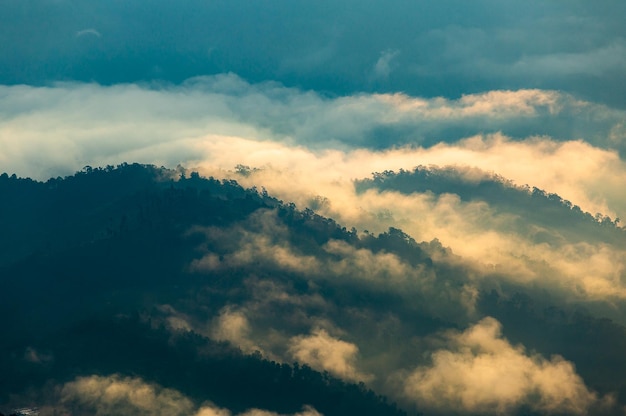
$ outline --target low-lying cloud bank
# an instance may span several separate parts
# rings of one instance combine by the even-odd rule
[[[262,183],[270,192],[288,201],[294,201],[300,206],[314,206],[317,211],[346,225],[374,232],[384,232],[389,227],[399,227],[418,241],[430,241],[437,239],[456,253],[473,262],[475,279],[496,281],[503,278],[522,285],[541,288],[570,301],[621,301],[626,295],[623,278],[625,270],[624,257],[623,232],[611,225],[612,232],[607,235],[597,223],[584,224],[570,221],[560,228],[537,222],[480,201],[463,201],[454,194],[413,193],[407,194],[396,191],[377,191],[373,189],[357,194],[351,181],[337,181],[331,176],[312,183],[305,178],[328,175],[332,167],[318,169],[292,174],[288,178],[271,168],[234,176],[246,185]],[[209,269],[218,269],[244,265],[254,261],[273,261],[292,271],[309,274],[314,270],[326,270],[341,274],[346,261],[352,258],[360,258],[356,263],[365,269],[378,270],[380,265],[390,265],[390,259],[373,258],[368,267],[362,264],[369,257],[363,252],[354,253],[338,243],[328,244],[324,247],[327,253],[340,253],[345,258],[344,263],[334,265],[322,263],[314,257],[294,253],[287,242],[278,240],[284,233],[266,217],[259,222],[271,228],[273,233],[261,230],[259,234],[251,234],[250,229],[230,232],[230,238],[238,236],[240,245],[220,261],[215,254],[208,254],[194,266]],[[418,271],[400,263],[389,270],[402,270],[397,276],[412,276]],[[520,204],[528,204],[527,209],[534,209],[530,194]],[[557,204],[564,216],[570,208]],[[396,284],[400,287],[406,279],[398,277]],[[223,231],[214,230],[217,240]],[[318,192],[328,198],[320,200]],[[468,174],[482,174],[474,171]],[[299,163],[304,168],[307,163]]]
[[[354,180],[370,177],[371,173],[432,165],[453,166],[468,183],[478,181],[495,173],[519,185],[528,184],[555,193],[592,213],[600,212],[613,218],[626,216],[626,195],[618,190],[626,188],[626,165],[617,152],[623,140],[623,113],[554,92],[534,90],[500,91],[462,97],[458,100],[412,98],[401,95],[363,95],[333,99],[272,84],[250,84],[231,74],[188,81],[180,87],[155,87],[128,85],[105,87],[89,84],[62,84],[47,88],[21,86],[1,87],[0,164],[9,172],[38,177],[67,173],[88,164],[105,165],[130,160],[168,165],[195,167],[203,174],[234,178],[246,186],[264,187],[271,194],[302,207],[310,207],[348,227],[382,233],[390,227],[400,228],[419,241],[438,240],[459,255],[495,271],[514,283],[546,289],[568,300],[621,302],[626,295],[623,245],[608,241],[585,240],[585,234],[575,240],[548,226],[533,224],[511,212],[496,209],[483,201],[463,201],[452,192],[435,195],[429,192],[405,194],[385,189],[356,192]],[[531,125],[539,134],[562,118],[583,120],[589,131],[599,129],[588,141],[570,140],[573,130],[563,129],[560,137],[537,136],[516,138],[500,133],[461,136],[430,146],[394,146],[403,138],[411,141],[424,125],[434,125],[428,136],[437,141],[450,123],[479,126],[513,131],[514,124]],[[399,125],[408,126],[383,149],[366,148],[368,132]],[[294,270],[311,268],[315,260],[302,258],[290,265]],[[611,316],[621,318],[620,306]],[[280,254],[274,246],[270,258]],[[294,259],[285,251],[283,260]],[[491,275],[482,270],[477,275]]]
[[[571,362],[560,356],[547,357],[510,342],[502,335],[502,325],[492,317],[480,317],[476,310],[476,297],[485,287],[474,270],[458,268],[446,271],[444,264],[455,259],[436,256],[436,248],[426,252],[440,264],[433,269],[427,260],[413,264],[393,253],[354,247],[344,241],[332,240],[319,247],[311,247],[309,252],[303,251],[307,244],[289,243],[297,236],[278,219],[275,211],[257,211],[244,222],[229,228],[195,228],[191,234],[203,234],[206,238],[200,249],[204,254],[190,266],[193,272],[213,276],[242,274],[244,279],[236,297],[238,301],[222,309],[208,326],[200,322],[178,326],[185,330],[211,328],[207,336],[239,345],[246,351],[252,346],[267,356],[280,361],[296,360],[349,381],[365,381],[407,405],[439,414],[510,414],[525,408],[548,414],[609,414],[616,409],[613,395],[601,396],[588,387]],[[420,335],[408,316],[418,321],[426,316],[459,323],[465,330],[447,330],[426,336]],[[381,324],[363,327],[357,321],[382,319]],[[298,292],[293,286],[307,285],[306,292]],[[385,308],[389,316],[383,317],[377,305]],[[391,343],[389,338],[397,338],[403,346]],[[400,358],[389,361],[389,354]]]
[[[626,135],[623,112],[552,91],[530,90],[500,91],[464,96],[457,100],[416,98],[398,94],[364,94],[332,99],[270,83],[252,85],[231,74],[192,80],[180,87],[121,85],[106,87],[90,84],[59,84],[49,88],[22,86],[0,87],[0,165],[6,172],[40,179],[72,173],[86,165],[98,166],[133,161],[170,166],[182,164],[219,177],[230,176],[249,186],[262,186],[283,200],[296,202],[301,207],[310,206],[348,226],[383,232],[389,225],[405,228],[417,239],[437,238],[457,251],[461,246],[451,234],[460,220],[444,213],[457,213],[462,218],[489,215],[489,211],[475,204],[459,204],[444,195],[434,201],[426,196],[402,200],[387,193],[380,197],[372,193],[355,196],[352,180],[370,177],[370,173],[432,165],[466,167],[497,173],[519,185],[527,184],[555,193],[593,214],[600,212],[613,218],[626,216],[626,195],[614,190],[626,187],[626,165],[619,155]],[[466,221],[463,238],[482,240],[490,236]],[[229,172],[238,164],[260,169],[245,177]],[[436,205],[441,209],[437,218],[429,219],[428,210]],[[468,178],[481,173],[467,169]],[[387,204],[387,198],[396,199],[397,204]]]
[[[400,94],[368,94],[331,98],[270,83],[250,84],[231,74],[190,80],[181,86],[58,84],[52,87],[0,86],[0,166],[8,172],[38,178],[67,174],[88,165],[104,165],[132,161],[197,168],[204,174],[234,178],[247,186],[265,187],[271,194],[302,207],[309,207],[348,226],[380,233],[391,226],[403,229],[420,242],[437,238],[456,253],[489,265],[506,265],[504,271],[520,282],[543,282],[545,275],[538,276],[536,266],[552,276],[549,283],[586,298],[624,297],[622,249],[611,244],[569,241],[553,231],[535,227],[523,232],[519,218],[481,202],[461,201],[453,194],[432,195],[427,192],[406,195],[384,190],[355,193],[354,181],[385,170],[411,169],[417,165],[453,166],[470,182],[496,173],[518,185],[528,184],[559,195],[595,215],[596,211],[614,218],[626,216],[626,198],[620,190],[626,188],[626,165],[620,157],[625,135],[624,112],[584,101],[553,91],[530,90],[490,92],[464,96],[457,100],[415,98]],[[547,234],[551,237],[542,243],[537,236]]]
[[[251,84],[232,74],[192,79],[180,86],[122,84],[110,86],[70,83],[39,87],[21,85],[0,87],[0,165],[4,171],[39,179],[70,174],[86,165],[98,166],[133,161],[171,166],[204,163],[229,170],[240,163],[256,167],[270,165],[280,169],[300,167],[303,157],[319,165],[342,164],[328,173],[336,177],[365,177],[375,171],[413,167],[417,165],[468,165],[495,172],[520,184],[526,183],[557,193],[591,211],[622,215],[626,202],[613,191],[626,182],[626,170],[618,154],[623,151],[626,134],[623,111],[584,101],[559,92],[537,90],[495,91],[463,96],[456,100],[437,98],[426,99],[398,94],[365,94],[328,98],[313,92],[287,88],[275,83]]]

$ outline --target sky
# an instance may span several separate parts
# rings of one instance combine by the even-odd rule
[[[176,5],[163,1],[84,1],[44,0],[34,1],[4,0],[1,20],[3,52],[0,62],[0,82],[10,84],[23,83],[39,85],[60,80],[94,81],[105,84],[157,80],[179,83],[190,77],[232,72],[252,82],[277,81],[291,87],[340,95],[368,91],[405,92],[411,95],[433,97],[458,97],[464,94],[501,89],[537,88],[563,90],[584,98],[624,108],[624,88],[621,78],[626,61],[622,18],[625,6],[617,1],[607,0],[591,3],[583,0],[529,1],[500,2],[492,0],[463,1],[447,0],[437,2],[396,0],[384,3],[372,1],[295,1],[281,0],[189,1]]]
[[[626,25],[626,2],[614,0],[495,1],[355,0],[230,0],[173,2],[161,0],[0,0],[0,172],[42,180],[71,174],[85,167],[134,162],[193,169],[204,175],[234,179],[331,218],[348,227],[380,233],[397,226],[418,241],[438,240],[475,269],[478,281],[491,281],[485,268],[498,268],[507,284],[518,285],[534,293],[549,293],[559,305],[583,305],[595,315],[626,325],[626,240],[568,223],[561,227],[531,218],[491,201],[463,199],[457,191],[437,193],[399,189],[390,183],[360,191],[355,184],[377,172],[411,170],[418,166],[447,169],[463,189],[497,177],[517,190],[539,188],[596,217],[626,218]],[[431,348],[432,365],[417,367],[405,375],[395,393],[436,411],[503,413],[526,392],[540,391],[539,411],[577,411],[603,399],[588,388],[571,363],[557,357],[539,356],[504,338],[500,321],[472,315],[473,289],[482,285],[474,281],[457,294],[463,318],[451,317],[461,328],[441,335],[447,347]],[[359,348],[316,326],[310,333],[291,336],[286,354],[350,380],[373,380],[376,368],[360,370],[353,364]],[[224,309],[207,334],[252,350],[264,341],[245,339],[237,329],[248,324],[241,311]],[[499,367],[501,359],[516,365],[518,385],[501,388],[494,400],[483,395],[497,387],[498,374],[477,380],[471,377],[483,367]],[[288,253],[288,268],[315,266],[341,275],[341,264],[319,264],[273,246],[269,252]],[[91,377],[66,385],[68,395],[79,395],[81,383],[120,383],[120,378]],[[568,379],[568,397],[550,389],[549,377]],[[438,394],[457,373],[468,374],[462,383],[442,396]],[[367,261],[363,253],[348,253],[346,247],[332,245],[323,249]],[[267,248],[252,240],[247,256],[267,256]],[[339,355],[321,355],[316,346],[327,345]],[[144,381],[127,379],[124,386],[143,385]],[[387,257],[391,270],[402,268]],[[301,414],[318,414],[312,408]]]

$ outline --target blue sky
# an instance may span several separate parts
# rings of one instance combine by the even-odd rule
[[[23,83],[38,85],[60,80],[93,81],[106,84],[158,80],[177,83],[194,76],[232,72],[251,82],[277,81],[289,86],[341,95],[357,92],[402,91],[412,95],[452,97],[494,89],[541,88],[562,90],[587,99],[622,107],[626,105],[622,75],[626,66],[623,18],[626,8],[620,1],[480,1],[445,0],[436,2],[396,0],[387,2],[369,1],[187,1],[180,3],[165,1],[138,1],[4,0],[0,23],[3,52],[0,58],[0,82],[8,84]]]

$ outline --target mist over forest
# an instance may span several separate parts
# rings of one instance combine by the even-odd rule
[[[265,189],[243,188],[233,179],[204,178],[194,171],[125,163],[117,167],[87,168],[71,176],[43,181],[0,175],[0,192],[7,197],[1,209],[3,229],[1,271],[3,346],[1,398],[7,409],[37,407],[42,415],[68,411],[73,414],[209,414],[215,412],[285,414],[452,414],[492,412],[514,414],[619,414],[625,387],[621,372],[626,370],[622,347],[626,341],[623,322],[603,316],[606,308],[594,295],[559,284],[556,265],[528,263],[543,279],[526,282],[502,265],[488,265],[460,256],[437,240],[419,241],[394,226],[380,233],[346,227],[311,210],[270,196]],[[356,192],[396,190],[401,193],[454,191],[461,200],[486,202],[499,215],[509,214],[511,222],[498,228],[518,232],[532,244],[579,244],[588,240],[620,250],[625,231],[616,222],[585,213],[555,195],[514,185],[493,175],[469,183],[457,170],[419,167],[412,171],[378,173],[355,183]],[[520,222],[542,229],[542,236],[521,234]],[[476,385],[476,378],[484,379],[489,367],[489,392]],[[233,173],[244,178],[252,173],[240,165]]]
[[[163,0],[3,0],[0,15],[0,415],[328,416],[333,415],[626,415],[626,155],[626,3],[616,0],[492,1],[250,0],[168,2]]]

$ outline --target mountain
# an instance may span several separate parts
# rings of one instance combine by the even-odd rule
[[[169,312],[189,304],[194,312],[204,315],[218,311],[232,300],[229,296],[248,277],[244,274],[204,275],[191,271],[189,265],[198,258],[198,246],[204,240],[193,229],[199,227],[229,227],[262,210],[276,210],[295,223],[304,219],[303,214],[277,200],[242,188],[234,182],[200,178],[196,173],[185,179],[177,172],[151,166],[123,165],[113,168],[85,170],[65,179],[51,179],[45,183],[5,176],[0,177],[0,192],[7,203],[1,205],[2,253],[0,288],[3,298],[0,314],[2,318],[0,400],[10,405],[17,394],[24,394],[43,410],[56,406],[89,413],[90,405],[67,397],[68,387],[88,381],[107,385],[141,383],[144,387],[154,383],[176,389],[200,404],[208,400],[237,412],[256,407],[293,414],[309,404],[325,414],[347,414],[398,415],[405,414],[361,384],[349,383],[303,364],[276,363],[256,351],[244,351],[224,340],[213,340],[191,329],[182,331],[168,324]],[[333,235],[347,239],[351,236],[332,222],[315,221],[322,225],[319,239]],[[47,391],[35,399],[24,393],[32,389],[49,389],[50,382],[65,386],[58,395]],[[115,398],[118,406],[126,406],[134,413],[132,399]],[[174,409],[168,414],[183,414]],[[46,402],[51,395],[56,402]]]
[[[622,354],[626,341],[626,326],[599,314],[595,306],[574,301],[539,284],[530,285],[510,278],[507,269],[462,257],[436,240],[419,242],[398,227],[377,234],[347,228],[308,209],[271,197],[265,190],[245,189],[233,180],[206,178],[182,168],[172,170],[148,165],[126,164],[101,168],[88,167],[71,176],[40,182],[3,174],[0,178],[0,294],[0,349],[0,410],[38,407],[40,414],[152,414],[183,415],[244,414],[353,415],[452,414],[619,414],[626,403],[626,360]],[[358,192],[453,193],[465,202],[490,205],[498,215],[508,215],[515,221],[493,224],[494,229],[521,233],[538,244],[551,244],[557,248],[573,242],[592,241],[621,246],[624,240],[617,220],[590,216],[555,195],[514,185],[494,176],[472,181],[455,171],[420,167],[411,172],[386,172],[355,183]],[[549,281],[552,268],[528,261]]]
[[[371,179],[356,180],[357,191],[362,193],[370,189],[376,189],[382,191],[395,191],[405,194],[416,194],[430,192],[436,195],[449,194],[456,195],[464,202],[486,203],[492,210],[494,214],[508,214],[516,218],[506,226],[519,232],[523,229],[532,230],[542,230],[542,232],[528,235],[536,243],[544,239],[552,237],[551,242],[559,239],[578,242],[582,241],[607,242],[623,248],[626,243],[626,231],[619,226],[620,218],[613,219],[599,213],[594,215],[584,211],[578,206],[554,193],[548,193],[536,187],[520,186],[500,176],[475,170],[473,178],[471,169],[461,169],[449,166],[444,168],[418,166],[411,171],[401,170],[397,172],[389,171],[374,174]]]

